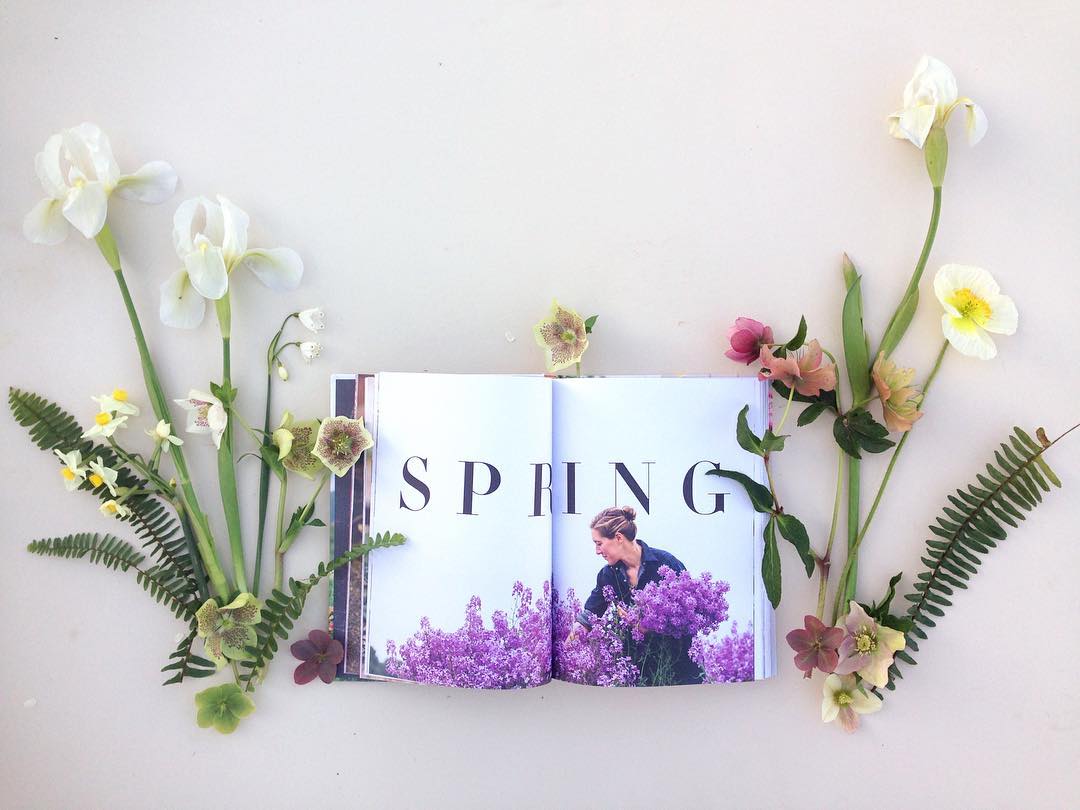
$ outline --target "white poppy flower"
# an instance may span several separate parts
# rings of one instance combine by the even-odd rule
[[[111,437],[117,429],[122,427],[126,428],[126,422],[128,418],[126,415],[114,416],[110,413],[106,411],[102,411],[95,416],[95,423],[92,427],[82,434],[82,438],[94,438],[99,436],[106,439]]]
[[[248,215],[224,197],[218,196],[216,203],[204,197],[189,199],[179,206],[174,216],[173,242],[183,266],[161,285],[159,316],[165,324],[180,328],[195,328],[204,318],[206,299],[219,300],[228,291],[229,275],[237,266],[247,268],[265,285],[276,291],[293,290],[299,285],[303,272],[303,264],[298,254],[289,248],[249,249],[247,243]]]
[[[322,345],[313,341],[306,341],[299,344],[299,349],[303,358],[306,362],[310,362],[321,354],[322,349]]]
[[[186,432],[194,434],[210,434],[216,447],[220,448],[220,441],[227,425],[228,415],[219,399],[210,394],[192,389],[186,399],[176,399],[175,402],[186,410],[187,414]]]
[[[35,160],[36,172],[47,196],[26,215],[23,224],[24,233],[30,241],[41,244],[56,244],[67,238],[68,222],[87,238],[96,237],[106,222],[109,196],[114,192],[123,197],[153,204],[164,202],[175,190],[177,177],[171,166],[158,160],[145,164],[133,174],[121,175],[107,137],[95,124],[84,123],[51,136]]]
[[[183,440],[171,433],[171,424],[163,420],[159,420],[154,429],[145,431],[145,433],[155,441],[155,444],[160,444],[164,452],[168,453],[172,445],[179,446],[183,444]]]
[[[99,507],[99,511],[104,515],[108,517],[124,518],[131,515],[131,509],[115,500],[110,499],[102,503]]]
[[[905,88],[903,96],[903,109],[890,116],[890,133],[895,137],[909,140],[921,150],[934,124],[944,126],[955,108],[962,105],[966,110],[965,125],[969,145],[973,146],[979,142],[987,131],[987,119],[982,109],[969,98],[958,96],[956,78],[947,65],[932,57],[924,55],[917,64],[914,75]]]
[[[988,333],[1010,335],[1015,333],[1018,323],[1018,312],[1012,299],[1000,293],[999,285],[987,271],[978,267],[953,264],[941,266],[934,280],[934,291],[945,310],[942,320],[943,333],[951,345],[964,355],[986,359],[996,356],[996,345]]]
[[[117,388],[110,394],[104,394],[99,397],[91,397],[92,401],[98,404],[101,412],[134,416],[140,413],[139,408],[128,401],[128,395],[125,389]]]
[[[65,488],[70,492],[78,489],[86,477],[86,467],[82,465],[81,451],[75,450],[64,454],[58,449],[54,449],[54,452],[64,465],[60,471],[64,480]]]
[[[89,462],[89,468],[91,472],[89,476],[90,481],[95,488],[105,484],[111,495],[115,497],[117,493],[116,483],[119,472],[104,465],[102,457],[98,456],[96,461]]]
[[[305,328],[316,334],[322,331],[325,327],[325,312],[320,308],[316,307],[303,310],[298,313],[298,319]]]

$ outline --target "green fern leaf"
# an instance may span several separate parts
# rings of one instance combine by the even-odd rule
[[[171,662],[162,668],[161,672],[175,672],[163,685],[179,684],[186,678],[202,678],[214,675],[218,670],[214,663],[193,653],[192,649],[197,635],[197,623],[196,619],[190,619],[189,632],[169,657]]]

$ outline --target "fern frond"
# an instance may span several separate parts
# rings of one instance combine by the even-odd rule
[[[311,589],[335,570],[361,557],[375,549],[401,545],[406,541],[402,534],[385,532],[378,534],[328,562],[320,563],[315,572],[303,580],[289,579],[288,592],[275,588],[264,601],[260,622],[255,626],[257,643],[247,649],[253,660],[240,663],[247,670],[241,677],[247,691],[252,691],[257,680],[278,650],[278,640],[286,641],[294,621],[299,620]]]
[[[976,474],[977,482],[946,496],[947,501],[934,525],[929,526],[932,537],[926,541],[925,555],[920,558],[926,569],[916,575],[913,591],[904,597],[910,604],[906,613],[912,624],[907,636],[907,648],[896,655],[889,672],[888,690],[895,690],[895,680],[902,677],[901,664],[916,665],[911,653],[919,651],[919,642],[927,639],[927,633],[952,605],[957,590],[965,590],[986,554],[1008,536],[1006,527],[1015,528],[1043,501],[1043,494],[1062,484],[1042,456],[1058,440],[1037,442],[1018,426],[1013,432],[994,454],[994,462],[986,465],[986,475]],[[1036,433],[1042,438],[1046,435],[1040,430]]]
[[[56,448],[75,447],[80,442],[83,431],[75,418],[55,404],[38,395],[11,387],[9,391],[9,405],[13,415],[18,422],[29,430],[32,441],[43,450],[50,451]]]
[[[127,542],[110,534],[80,533],[62,537],[37,540],[30,543],[26,550],[37,555],[65,558],[78,558],[89,557],[90,562],[115,570],[135,570],[138,583],[158,602],[165,605],[179,618],[193,618],[199,604],[192,598],[196,592],[194,583],[167,566],[154,566],[144,569],[139,566],[146,560],[144,555]]]
[[[188,634],[181,640],[176,649],[169,657],[171,662],[162,668],[161,672],[175,672],[163,685],[180,684],[186,677],[195,678],[203,678],[216,674],[217,668],[213,662],[194,654],[192,650],[197,634],[197,621],[193,618],[190,622]]]

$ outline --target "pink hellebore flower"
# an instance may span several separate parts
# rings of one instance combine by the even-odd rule
[[[797,668],[804,673],[804,677],[809,678],[815,668],[825,673],[833,672],[839,661],[838,649],[845,636],[844,628],[827,626],[814,615],[805,615],[804,620],[804,629],[796,629],[789,632],[786,637],[787,643],[795,652],[794,662]]]
[[[888,668],[892,663],[895,652],[903,650],[906,645],[904,634],[894,629],[879,625],[869,617],[857,602],[851,600],[849,612],[844,622],[847,633],[839,648],[841,660],[834,670],[838,675],[846,675],[856,672],[867,682],[879,688],[884,688],[888,682]]]
[[[839,718],[842,728],[849,733],[854,732],[859,726],[858,715],[877,712],[882,706],[881,697],[866,692],[857,684],[854,675],[845,675],[829,674],[825,680],[823,687],[822,720],[827,723]]]
[[[773,335],[771,327],[751,318],[738,317],[733,326],[729,328],[727,336],[732,347],[725,352],[725,356],[734,361],[749,365],[758,359],[762,346],[773,343]]]
[[[822,364],[823,353],[818,341],[814,338],[796,355],[789,354],[785,357],[775,357],[766,345],[761,348],[760,361],[765,367],[759,374],[759,378],[778,381],[789,387],[793,385],[796,391],[803,396],[813,397],[824,391],[832,391],[836,385],[836,374],[835,365],[831,363]]]

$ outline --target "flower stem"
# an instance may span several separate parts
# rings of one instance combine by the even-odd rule
[[[284,518],[286,506],[287,488],[287,475],[283,475],[280,479],[277,511],[275,541],[275,564],[274,589],[280,589],[283,583],[284,567],[284,552],[281,548],[284,536]]]
[[[780,421],[775,430],[775,434],[779,434],[781,431],[787,419],[795,391],[794,380],[789,389],[789,395]]]
[[[134,304],[124,278],[115,241],[107,222],[96,238],[99,248],[112,268],[131,324],[139,354],[148,398],[157,417],[171,423],[172,419]],[[206,515],[201,509],[191,481],[184,454],[180,446],[171,454],[181,492],[181,499],[194,533],[198,551],[215,594],[223,598],[229,595],[229,587],[215,550],[212,535]]]
[[[222,503],[228,533],[235,583],[238,590],[245,593],[249,590],[246,575],[233,447],[234,406],[231,376],[231,306],[229,293],[228,291],[216,301],[216,305],[222,342],[222,402],[228,416],[217,454],[218,477]]]
[[[848,570],[857,560],[858,551],[878,508],[899,456],[911,433],[910,429],[903,434],[893,451],[887,469],[880,483],[870,510],[857,535],[854,544],[849,552],[849,557],[841,577],[841,584]],[[930,374],[923,386],[923,403],[930,387],[940,368],[949,344],[946,340],[942,345]],[[840,599],[841,590],[838,588],[836,604],[834,606],[833,621],[834,625],[842,603]],[[854,593],[846,595],[850,599]]]
[[[816,615],[818,619],[822,619],[824,613],[827,588],[831,565],[831,551],[837,527],[841,501],[841,495],[843,484],[844,461],[846,454],[843,450],[838,448],[837,470],[836,485],[831,525],[825,552],[819,563],[820,580]]]

